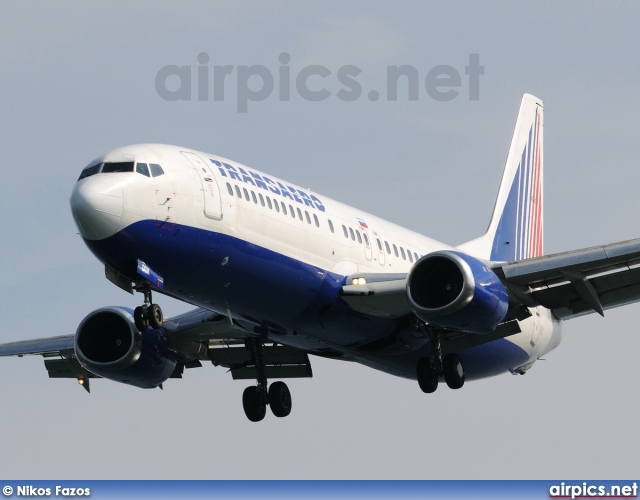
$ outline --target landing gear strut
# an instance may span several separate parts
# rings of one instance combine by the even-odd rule
[[[262,341],[255,339],[249,339],[246,343],[246,348],[250,351],[252,361],[255,366],[257,374],[257,385],[248,387],[244,390],[242,399],[244,411],[248,419],[253,422],[261,421],[266,416],[266,406],[269,405],[273,414],[277,417],[285,417],[290,414],[292,406],[292,401],[290,392],[286,384],[280,381],[275,382],[268,386],[264,357],[264,351]]]
[[[416,367],[416,374],[419,385],[422,391],[426,393],[434,393],[438,386],[439,377],[443,376],[448,387],[452,389],[459,389],[464,385],[465,379],[464,368],[460,356],[456,353],[450,353],[443,357],[442,352],[440,334],[437,329],[433,328],[425,324],[425,328],[430,338],[432,349],[432,355],[418,360]]]
[[[161,328],[164,321],[163,313],[159,305],[152,303],[152,296],[150,287],[148,285],[137,289],[137,290],[144,294],[144,304],[135,308],[134,313],[134,322],[139,331],[143,332],[150,326],[155,329]]]

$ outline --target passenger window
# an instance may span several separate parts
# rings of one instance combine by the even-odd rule
[[[149,166],[151,173],[153,177],[157,177],[163,175],[164,173],[163,169],[162,168],[159,164],[154,164],[152,162]]]
[[[408,257],[410,262],[413,263],[413,257],[411,251],[407,251]]]
[[[398,249],[396,245],[394,244],[393,243],[393,248],[395,256],[398,257],[399,257]]]
[[[238,198],[242,199],[242,194],[240,189],[236,184],[235,189],[236,193]]]
[[[365,243],[368,248],[370,245],[368,237],[366,232],[363,233]]]
[[[264,198],[262,194],[259,194],[260,204],[261,202],[262,207],[265,207],[265,202]]]
[[[269,197],[266,197],[267,205],[268,203],[268,207],[271,211],[273,209],[272,204],[272,203]]]
[[[343,224],[342,226],[344,234],[345,237],[348,238],[348,233],[346,228]]]
[[[387,254],[391,255],[391,250],[388,242],[386,240],[384,243],[386,250]]]
[[[232,186],[228,183],[226,183],[227,188],[230,195],[233,196],[234,193],[233,192]]]
[[[313,214],[313,216],[316,227],[320,227],[319,219],[318,218],[316,215],[317,214]]]
[[[400,247],[400,249],[403,261],[404,260],[406,260],[406,257],[405,252],[403,247]]]
[[[309,213],[306,210],[305,213],[306,219],[308,224],[311,224],[311,221]]]
[[[419,258],[418,254],[414,252],[414,255],[416,262],[420,259]]]
[[[258,204],[258,202],[255,192],[251,191],[251,195],[254,203],[257,204]]]
[[[350,226],[349,228],[349,232],[351,236],[351,238],[354,242],[356,240],[355,235],[353,230]]]
[[[376,238],[376,240],[379,251],[382,251],[382,246],[381,242],[379,238]]]
[[[248,192],[246,188],[243,188],[244,195],[246,200],[249,201],[250,201],[250,197]]]
[[[301,208],[297,208],[298,218],[299,216],[300,221],[303,221],[303,218],[302,213],[300,209]]]
[[[278,204],[277,200],[274,200],[274,207],[277,213],[278,212],[279,214],[280,210],[279,203]]]
[[[332,222],[329,218],[328,223],[329,227],[331,232],[334,233],[334,227]]]
[[[286,207],[284,203],[285,202],[281,202],[282,209],[282,213],[285,215],[287,215],[287,212]]]
[[[359,243],[362,244],[362,239],[359,231],[356,231],[356,235]]]
[[[293,209],[292,205],[289,205],[290,214],[294,220],[296,216],[294,208]]]

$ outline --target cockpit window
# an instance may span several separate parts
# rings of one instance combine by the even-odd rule
[[[107,173],[128,172],[134,172],[134,162],[105,162],[101,173]]]
[[[137,163],[136,166],[136,172],[145,176],[150,177],[150,175],[148,167],[146,163]]]
[[[78,177],[78,181],[84,178],[94,175],[98,173],[102,164],[102,162],[100,162],[89,166],[84,169],[83,170],[79,178]]]
[[[152,162],[149,166],[151,173],[153,177],[157,177],[163,175],[164,173],[163,169],[162,168],[159,164],[154,164]]]

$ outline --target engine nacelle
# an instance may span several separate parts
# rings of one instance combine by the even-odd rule
[[[143,388],[157,387],[170,377],[176,366],[176,360],[173,356],[168,338],[163,330],[148,329],[141,333],[135,325],[132,311],[126,308],[114,307],[105,307],[92,312],[80,323],[75,336],[75,352],[78,360],[89,372],[104,378]]]
[[[480,261],[463,253],[449,250],[444,250],[428,254],[416,262],[407,279],[407,292],[409,304],[416,316],[425,322],[449,329],[472,333],[488,333],[495,330],[505,317],[509,306],[508,294],[502,282],[488,266]]]

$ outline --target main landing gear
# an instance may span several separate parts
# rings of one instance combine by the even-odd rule
[[[440,339],[438,331],[427,326],[427,331],[430,337],[433,351],[432,356],[419,359],[416,368],[416,374],[419,386],[424,393],[434,393],[438,386],[439,377],[443,376],[448,387],[452,389],[459,389],[464,386],[465,378],[465,373],[461,358],[457,353],[452,353],[442,356],[442,352]]]
[[[274,382],[269,386],[267,382],[263,346],[260,340],[252,339],[246,341],[246,346],[250,353],[257,372],[257,385],[248,387],[244,390],[242,399],[244,411],[248,419],[253,422],[257,422],[263,420],[266,414],[266,406],[269,405],[273,414],[277,417],[285,417],[290,414],[292,407],[292,401],[290,392],[286,384],[280,381]]]
[[[148,286],[144,288],[137,291],[139,291],[144,294],[144,304],[135,308],[134,311],[134,321],[136,326],[140,332],[144,331],[150,326],[155,329],[162,327],[164,320],[163,312],[158,304],[153,304],[152,299],[151,290]]]

